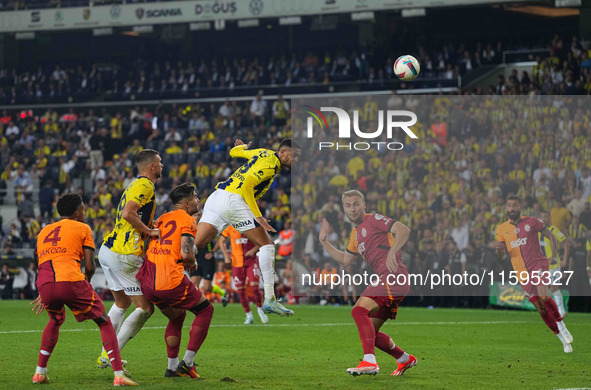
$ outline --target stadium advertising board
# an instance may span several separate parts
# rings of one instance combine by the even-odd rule
[[[406,0],[383,1],[379,0],[304,0],[300,1],[284,0],[248,0],[240,1],[222,0],[207,0],[205,1],[189,1],[157,3],[127,4],[115,4],[102,6],[50,9],[1,12],[0,17],[0,32],[11,32],[76,29],[85,28],[127,26],[150,24],[187,23],[203,21],[232,20],[255,18],[274,18],[286,16],[331,14],[348,12],[399,9],[449,6],[467,4],[473,5],[491,3],[491,0],[472,0],[424,1],[419,3]],[[500,2],[513,2],[508,0]]]

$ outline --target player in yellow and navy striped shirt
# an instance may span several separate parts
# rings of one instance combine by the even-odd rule
[[[143,149],[136,156],[136,165],[140,175],[128,185],[121,198],[117,210],[114,230],[106,236],[99,252],[99,259],[110,289],[114,297],[115,301],[108,314],[114,327],[118,332],[118,343],[121,350],[129,340],[134,337],[154,311],[153,305],[143,296],[140,286],[140,282],[135,277],[143,263],[143,253],[144,240],[148,237],[160,237],[160,229],[151,229],[155,208],[154,182],[161,177],[163,167],[159,153],[151,149]],[[104,348],[102,353],[97,360],[97,365],[103,369],[111,364]],[[126,311],[130,305],[132,301],[137,309],[123,321]],[[165,231],[165,235],[171,232]]]
[[[269,188],[282,167],[290,168],[298,162],[302,147],[290,139],[286,139],[281,142],[277,151],[262,149],[249,150],[250,144],[246,145],[240,140],[236,140],[235,147],[231,149],[230,154],[233,158],[244,158],[248,161],[234,172],[230,178],[217,184],[216,189],[207,200],[198,227],[197,234],[195,239],[197,248],[201,249],[230,225],[259,247],[259,263],[264,284],[265,298],[263,305],[263,310],[266,314],[271,313],[288,316],[293,315],[293,311],[287,309],[276,300],[274,292],[274,272],[275,246],[267,231],[276,232],[261,213],[256,202]]]

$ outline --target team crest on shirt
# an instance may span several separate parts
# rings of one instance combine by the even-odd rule
[[[361,234],[362,232],[362,236],[365,237],[367,236],[367,232],[365,228],[363,228]]]
[[[514,229],[515,234],[519,234],[520,233],[520,229],[521,228],[517,227]]]
[[[526,232],[529,232],[530,230],[530,226],[526,224],[524,228]]]

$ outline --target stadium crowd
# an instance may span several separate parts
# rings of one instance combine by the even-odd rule
[[[560,79],[549,65],[572,59],[574,50],[555,50],[564,44],[555,43],[548,59],[540,60],[532,75],[513,76],[490,89],[487,96],[475,96],[483,91],[461,91],[464,96],[402,97],[393,92],[387,105],[411,109],[428,119],[418,125],[421,143],[406,142],[404,152],[367,154],[354,157],[334,151],[307,157],[292,182],[289,172],[284,171],[261,202],[261,209],[279,232],[293,210],[292,218],[300,246],[295,256],[309,271],[333,273],[338,268],[318,247],[317,236],[320,218],[326,217],[336,229],[329,238],[342,248],[350,232],[341,210],[339,194],[345,188],[357,188],[365,193],[369,209],[397,218],[412,228],[413,236],[404,249],[404,260],[412,273],[434,266],[455,271],[498,268],[492,245],[495,226],[505,220],[504,196],[515,192],[528,202],[524,215],[537,215],[544,209],[551,211],[553,223],[567,234],[572,248],[568,268],[581,267],[586,276],[586,257],[591,250],[590,169],[591,110],[586,107],[583,98],[561,97],[529,103],[534,95],[567,92],[571,75],[580,87],[589,71],[583,59],[590,53],[580,52],[579,72],[564,66],[566,78]],[[42,227],[56,218],[56,194],[69,190],[81,192],[88,206],[87,219],[99,244],[112,226],[118,202],[124,188],[134,178],[133,157],[141,148],[157,148],[163,155],[164,174],[157,184],[157,216],[168,208],[167,190],[185,180],[196,184],[204,200],[218,181],[228,176],[240,163],[229,159],[228,151],[237,137],[252,142],[254,147],[276,148],[280,139],[291,134],[291,127],[303,129],[302,122],[290,123],[291,106],[285,99],[265,100],[259,94],[251,100],[207,104],[136,106],[128,111],[99,109],[36,112],[3,110],[0,120],[0,162],[4,168],[0,176],[0,200],[18,203],[18,219],[2,222],[0,233],[2,254],[9,257],[19,249],[33,248],[36,236]],[[357,106],[336,102],[366,112],[362,118],[375,128],[376,103],[369,99]],[[435,298],[425,298],[427,303],[442,304]],[[11,272],[8,268],[1,280],[9,280]],[[345,300],[356,291],[345,291]],[[460,305],[468,302],[459,300],[450,304]]]
[[[366,196],[368,209],[395,218],[411,228],[413,234],[403,249],[403,259],[410,273],[426,274],[426,272],[477,273],[502,270],[509,263],[497,262],[494,248],[496,227],[506,220],[505,199],[508,194],[516,194],[526,201],[522,215],[539,217],[542,210],[549,210],[553,224],[566,234],[571,249],[566,269],[575,271],[575,278],[569,286],[572,295],[589,295],[588,259],[591,248],[591,149],[591,112],[584,98],[557,96],[445,96],[401,97],[393,93],[387,107],[404,107],[416,113],[418,118],[430,118],[413,127],[420,141],[398,138],[405,146],[402,152],[390,152],[385,149],[356,152],[345,150],[318,151],[318,144],[306,152],[312,156],[301,165],[301,175],[296,175],[290,198],[294,212],[295,230],[304,242],[298,257],[307,269],[318,269],[320,273],[336,273],[337,269],[327,253],[323,253],[316,240],[322,218],[326,218],[334,229],[328,239],[344,250],[351,231],[342,211],[339,194],[350,188],[360,189]],[[377,124],[378,102],[368,99],[355,104],[360,110],[360,128],[375,129]],[[480,295],[480,300],[461,299],[462,291],[454,291],[455,299],[442,301],[438,296],[422,299],[425,304],[469,304],[486,305],[486,291],[465,290],[467,294]],[[350,107],[351,103],[336,99],[325,105],[337,107]],[[306,131],[302,121],[298,125],[297,118],[292,128]],[[350,296],[351,291],[338,292],[332,295]],[[426,293],[417,286],[412,295]],[[322,285],[315,292],[327,293]],[[329,123],[329,129],[339,129]]]
[[[168,61],[152,63],[139,59],[127,64],[107,61],[86,65],[64,66],[56,63],[51,67],[24,68],[19,72],[7,69],[0,70],[0,102],[7,104],[45,103],[104,99],[117,100],[193,97],[200,96],[207,91],[231,91],[241,87],[255,87],[259,86],[284,87],[299,85],[333,85],[339,82],[357,82],[378,85],[395,79],[393,69],[395,58],[384,56],[383,51],[366,47],[355,47],[348,50],[296,53],[274,57],[200,59],[192,61]],[[416,54],[421,64],[421,79],[457,80],[458,76],[469,72],[481,66],[500,62],[504,44],[478,43],[472,48],[463,43],[454,48],[450,44],[434,49],[421,48]]]

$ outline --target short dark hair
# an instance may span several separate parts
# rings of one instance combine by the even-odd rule
[[[61,217],[69,217],[73,215],[77,210],[82,203],[83,203],[82,198],[79,194],[73,193],[66,193],[61,196],[58,200],[57,205],[57,211]]]
[[[287,139],[282,140],[279,146],[279,150],[283,148],[301,149],[301,148],[300,144],[296,141],[290,138],[285,138]]]
[[[170,193],[169,197],[173,204],[177,204],[184,199],[191,197],[195,194],[196,190],[195,186],[189,183],[182,183],[174,188]]]
[[[517,200],[521,205],[521,198],[518,196],[513,194],[506,196],[506,201],[513,200]]]
[[[156,156],[159,156],[159,152],[153,149],[143,149],[136,154],[136,166],[140,169],[148,163],[152,161]]]

